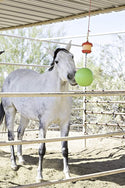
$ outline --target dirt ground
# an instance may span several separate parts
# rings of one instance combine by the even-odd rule
[[[69,144],[69,165],[71,176],[72,177],[104,171],[112,170],[114,169],[125,168],[125,140],[116,138],[105,138],[100,139],[91,139],[87,140],[87,147],[85,150],[83,146],[84,144],[84,140],[70,141]],[[35,183],[36,176],[37,172],[38,158],[38,144],[34,145],[27,145],[23,146],[24,160],[25,158],[26,164],[24,165],[20,165],[18,171],[13,171],[10,166],[10,156],[9,147],[0,147],[0,188],[4,188],[13,187],[21,185]],[[58,179],[59,180],[64,178],[63,167],[60,142],[53,143],[47,143],[47,150],[44,161],[43,168],[43,172],[44,180],[48,181],[50,180],[54,180]],[[66,183],[58,185],[47,186],[45,187],[58,188],[114,188],[125,187],[125,173],[120,173],[122,174],[113,175],[92,179],[87,180],[79,181],[75,183]],[[25,138],[34,139],[38,137],[38,133],[34,132],[35,133],[25,133]],[[60,136],[59,132],[55,131],[48,131],[47,138]],[[81,135],[83,134],[81,133],[70,132],[70,136]],[[0,140],[7,140],[6,135],[0,135]],[[18,165],[18,159],[17,162]]]

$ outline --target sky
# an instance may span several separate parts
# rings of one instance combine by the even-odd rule
[[[125,26],[124,22],[125,16],[125,11],[121,11],[119,12],[114,12],[106,14],[100,14],[95,16],[91,16],[90,21],[90,30],[92,34],[99,33],[109,32],[120,31],[125,30]],[[72,20],[73,21],[69,21],[62,23],[65,24],[65,28],[67,35],[79,35],[86,34],[88,27],[88,17],[85,18]]]
[[[125,18],[125,11],[121,11],[119,12],[115,12],[104,14],[100,14],[95,16],[91,16],[90,21],[90,36],[91,34],[104,33],[121,31],[125,31],[125,26],[124,22]],[[87,35],[88,25],[88,17],[86,17],[84,18],[71,20],[69,21],[65,21],[58,23],[53,24],[53,26],[57,29],[58,27],[58,29],[63,27],[65,34],[65,36],[86,35]],[[105,36],[105,37],[98,38],[100,37],[89,37],[89,41],[93,43],[107,43],[112,41],[111,36]],[[77,60],[81,58],[82,54],[81,53],[81,49],[77,47],[72,47],[71,51],[74,53],[75,53],[75,57]],[[82,38],[72,39],[72,43],[78,44],[82,45],[81,44],[86,41],[86,37],[84,38]],[[67,41],[68,43],[68,40]]]

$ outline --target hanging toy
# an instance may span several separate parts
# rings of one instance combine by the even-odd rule
[[[81,86],[85,86],[85,87],[90,85],[92,83],[93,79],[93,74],[91,70],[87,68],[86,69],[87,61],[87,54],[90,53],[91,53],[91,49],[93,45],[93,44],[88,41],[89,35],[90,29],[89,31],[90,23],[90,16],[91,4],[91,0],[90,1],[89,14],[88,29],[87,37],[87,41],[82,44],[82,52],[85,53],[85,68],[82,68],[77,71],[75,75],[75,79],[77,83]]]
[[[93,44],[87,41],[86,43],[85,41],[82,45],[82,52],[84,53],[88,53],[86,54],[91,53],[91,49],[93,45]]]
[[[79,85],[80,86],[87,86],[91,85],[91,84],[93,80],[93,74],[91,70],[87,68],[82,68],[78,70],[75,75],[75,79],[76,81]]]

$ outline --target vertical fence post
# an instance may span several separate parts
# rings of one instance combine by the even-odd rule
[[[84,95],[83,100],[83,134],[86,135],[86,127],[87,129],[86,125],[87,127],[86,122],[86,98]],[[83,147],[86,148],[86,139],[84,139],[83,142]],[[86,88],[83,90],[86,91]]]
[[[83,99],[83,134],[86,135],[87,131],[87,126],[86,121],[87,123],[86,118],[86,96],[84,96]],[[85,54],[85,59],[84,66],[86,69],[87,65],[87,54]],[[86,140],[85,138],[83,142],[84,142],[83,145],[85,149],[86,147]],[[85,92],[86,92],[86,87],[82,90]]]

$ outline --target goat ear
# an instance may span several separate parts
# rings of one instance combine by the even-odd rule
[[[66,47],[67,50],[69,51],[71,47],[71,44],[72,40],[70,40]]]

